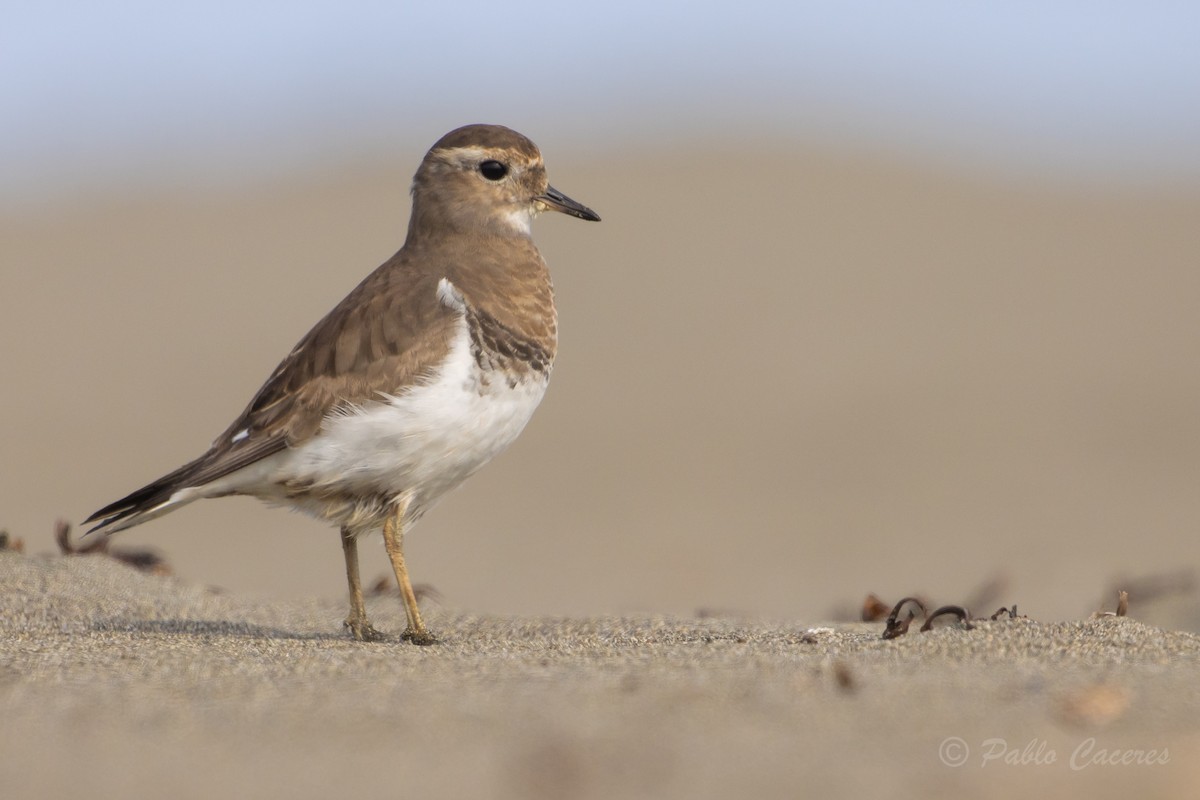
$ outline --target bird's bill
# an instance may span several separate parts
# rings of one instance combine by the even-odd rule
[[[599,215],[587,207],[573,200],[552,187],[547,187],[546,192],[536,198],[545,208],[567,214],[588,221],[600,221]]]

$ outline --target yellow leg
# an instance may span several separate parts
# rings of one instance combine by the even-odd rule
[[[382,636],[368,623],[361,584],[357,548],[357,538],[349,529],[341,528],[341,534],[350,598],[350,612],[344,624],[351,632],[354,638],[359,641],[376,641]]]
[[[406,610],[408,626],[401,638],[419,645],[428,645],[436,643],[436,639],[426,628],[422,620],[417,600],[409,578],[403,553],[403,517],[407,507],[407,503],[400,503],[394,513],[384,523],[383,534],[386,550],[391,560]]]

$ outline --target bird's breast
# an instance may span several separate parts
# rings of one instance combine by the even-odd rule
[[[340,410],[326,418],[321,432],[296,450],[288,466],[290,483],[309,486],[314,493],[355,493],[397,497],[407,495],[416,516],[510,445],[526,425],[544,394],[549,378],[549,355],[511,351],[516,345],[497,336],[485,320],[472,322],[469,314],[463,317],[445,358],[427,378],[367,405]]]

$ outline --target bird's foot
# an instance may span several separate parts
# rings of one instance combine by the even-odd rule
[[[365,619],[361,620],[351,619],[347,618],[344,622],[344,626],[348,629],[355,640],[363,642],[374,642],[383,640],[383,635],[369,624]]]
[[[401,640],[420,646],[427,646],[437,644],[439,640],[427,630],[423,628],[415,630],[410,626],[401,636]]]

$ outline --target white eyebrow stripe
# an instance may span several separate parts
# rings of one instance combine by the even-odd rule
[[[464,157],[472,160],[481,159],[488,157],[495,157],[494,151],[487,150],[483,148],[470,146],[472,147],[465,147],[443,148],[435,152],[451,156]]]
[[[531,159],[525,154],[509,150],[471,146],[462,147],[441,148],[432,152],[443,160],[451,162],[458,162],[462,161],[475,162],[489,159],[502,161],[514,168],[525,169],[536,163],[541,159]]]

